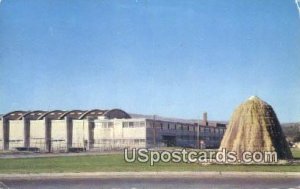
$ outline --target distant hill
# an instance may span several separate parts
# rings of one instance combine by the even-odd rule
[[[292,122],[290,123],[281,123],[282,128],[283,127],[296,126],[300,126],[300,122]]]

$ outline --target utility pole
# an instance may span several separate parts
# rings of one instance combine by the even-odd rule
[[[198,124],[194,125],[196,126],[196,148],[198,148],[199,150],[200,144],[199,146],[200,138],[200,125]]]
[[[155,115],[153,115],[153,141],[155,148],[156,146],[156,129],[155,125],[156,119]]]

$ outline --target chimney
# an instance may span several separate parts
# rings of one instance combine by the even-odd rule
[[[208,126],[207,113],[208,112],[204,112],[203,114],[203,118],[202,122],[204,123],[201,123],[205,126]]]

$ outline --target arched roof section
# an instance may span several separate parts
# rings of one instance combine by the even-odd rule
[[[80,119],[78,118],[86,112],[87,111],[79,110],[70,110],[72,111],[68,111],[62,114],[59,118],[60,119],[62,119],[66,117],[67,116],[74,119]]]
[[[38,110],[34,111],[31,111],[24,114],[17,119],[21,120],[23,118],[29,118],[31,120],[36,120],[42,115],[47,112],[39,110]]]
[[[111,109],[113,110],[109,110],[107,111],[103,114],[106,118],[111,119],[115,118],[120,119],[124,118],[128,119],[126,118],[131,118],[131,116],[126,112],[120,109]]]
[[[37,118],[39,119],[39,120],[44,118],[45,117],[52,119],[58,119],[64,112],[65,114],[65,111],[59,110],[55,110],[53,111],[46,112]]]
[[[21,116],[27,113],[27,111],[14,111],[10,112],[2,116],[4,118],[6,118],[12,120],[16,120]]]
[[[94,118],[98,118],[97,117],[102,115],[107,111],[98,109],[92,109],[94,110],[90,110],[83,113],[78,119],[83,119],[88,116],[90,116]]]

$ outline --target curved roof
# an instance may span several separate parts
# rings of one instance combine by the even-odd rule
[[[73,119],[77,119],[83,114],[88,111],[78,110],[70,110],[72,111],[68,111],[64,113],[60,116],[59,115],[59,119],[62,119],[67,116],[73,118]]]
[[[58,119],[64,112],[65,114],[65,111],[59,110],[53,110],[55,111],[50,111],[46,112],[37,118],[39,119],[39,120],[44,118],[45,117],[52,119]]]
[[[88,111],[78,110],[64,111],[60,110],[46,111],[39,110],[33,111],[13,111],[6,114],[1,117],[6,118],[10,120],[20,120],[24,118],[27,118],[31,120],[40,120],[46,117],[52,119],[62,119],[66,117],[67,116],[74,119],[84,119],[88,117],[93,117],[91,118],[96,119],[100,116],[103,116],[109,119],[118,118],[116,119],[128,118],[132,118],[129,114],[124,111],[120,109],[104,110],[97,109],[93,109]]]
[[[23,111],[17,110],[19,111],[13,111],[6,114],[1,117],[10,119],[14,120],[17,119],[21,116],[22,116],[27,113],[27,111]]]
[[[109,119],[118,118],[118,119],[125,118],[131,118],[131,116],[129,114],[124,111],[120,109],[114,109],[106,111],[103,115]]]
[[[23,118],[28,118],[32,120],[36,120],[42,115],[46,113],[46,111],[37,110],[35,111],[30,111],[24,114],[19,117],[18,116],[18,120],[21,120]]]
[[[87,111],[81,115],[78,119],[82,119],[88,116],[93,116],[91,117],[97,118],[99,116],[103,115],[106,111],[107,110],[93,109],[88,111]]]

